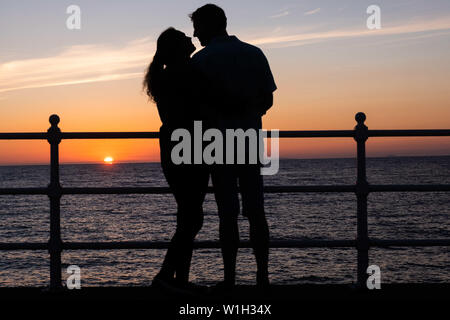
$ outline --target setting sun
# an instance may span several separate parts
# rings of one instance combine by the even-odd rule
[[[108,156],[109,157],[105,157],[104,160],[104,162],[108,164],[112,164],[114,159],[113,158]]]

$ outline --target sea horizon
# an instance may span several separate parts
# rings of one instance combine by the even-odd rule
[[[113,163],[106,163],[103,161],[81,162],[60,162],[59,165],[80,165],[103,164],[108,165],[121,164],[137,164],[158,163],[162,163],[159,161],[144,161],[140,160],[132,161],[118,161],[114,160]],[[376,159],[399,158],[421,158],[450,157],[450,154],[443,155],[397,155],[375,156],[366,156],[366,159]],[[325,157],[301,158],[293,157],[294,158],[287,157],[282,157],[278,158],[279,161],[290,160],[325,160],[348,159],[356,159],[356,157],[346,157]],[[50,161],[47,163],[28,163],[6,164],[0,164],[0,167],[17,166],[46,166],[50,165]]]

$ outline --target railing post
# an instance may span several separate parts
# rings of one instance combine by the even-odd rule
[[[355,134],[354,138],[357,143],[357,179],[356,186],[357,208],[357,283],[360,288],[365,288],[368,275],[367,275],[369,243],[367,213],[367,199],[369,192],[368,184],[366,176],[366,160],[365,143],[368,138],[368,129],[364,122],[366,119],[366,115],[360,111],[355,117],[357,124],[355,127]]]
[[[50,238],[48,244],[48,248],[50,256],[50,290],[57,290],[62,288],[61,265],[61,259],[62,245],[60,225],[60,200],[62,193],[59,177],[59,144],[61,140],[61,132],[58,126],[60,120],[57,114],[52,114],[49,119],[51,126],[47,131],[48,135],[47,139],[50,144],[50,183],[48,186],[48,194],[50,202]]]

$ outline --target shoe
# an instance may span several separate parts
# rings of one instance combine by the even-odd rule
[[[264,281],[257,281],[256,285],[256,289],[259,295],[266,296],[271,294],[271,287],[269,282],[268,279]]]
[[[208,287],[203,285],[199,285],[192,282],[185,282],[181,283],[176,283],[177,287],[183,289],[193,291],[193,292],[204,293],[207,291]]]
[[[268,289],[270,287],[270,283],[268,279],[264,279],[262,280],[258,280],[256,284],[256,287],[259,288],[264,289]]]
[[[270,287],[269,276],[268,278],[268,273],[267,271],[263,272],[257,271],[256,282],[256,286],[257,288],[266,290],[267,289]]]
[[[176,288],[175,281],[175,279],[173,278],[168,278],[164,277],[159,274],[158,274],[153,278],[151,286],[155,288],[167,290],[172,290]]]
[[[152,282],[152,287],[159,289],[166,293],[171,295],[175,295],[191,297],[195,297],[202,294],[207,293],[207,287],[195,284],[191,282],[182,282],[184,283],[177,282],[175,278],[166,278],[156,275]]]

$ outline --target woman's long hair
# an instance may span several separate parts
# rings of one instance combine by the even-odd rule
[[[157,49],[152,61],[149,66],[143,82],[144,89],[150,98],[157,103],[160,97],[162,92],[164,72],[165,66],[173,60],[176,56],[181,32],[171,27],[162,32],[157,41]]]

